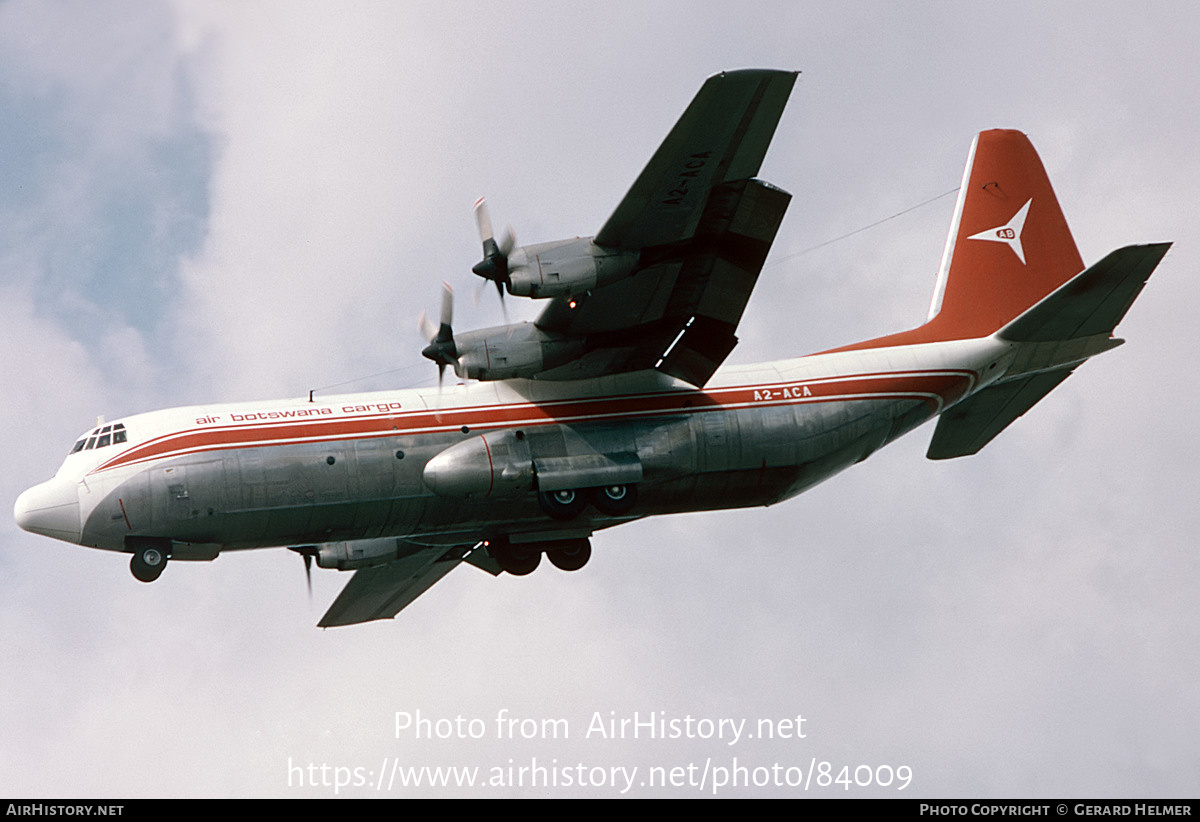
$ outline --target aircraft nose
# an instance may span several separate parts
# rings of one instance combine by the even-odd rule
[[[75,482],[55,478],[26,490],[18,497],[14,506],[14,516],[17,523],[24,530],[77,544],[81,535],[81,526],[78,493]]]

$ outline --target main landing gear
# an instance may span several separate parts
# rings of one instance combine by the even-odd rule
[[[543,552],[554,566],[565,571],[573,571],[581,569],[587,563],[591,556],[590,540],[586,538],[563,540],[543,543],[521,543],[513,544],[505,538],[491,541],[488,546],[488,551],[505,572],[522,577],[532,572],[539,566]]]
[[[559,546],[547,550],[546,554],[552,564],[564,571],[573,571],[581,569],[591,557],[590,539],[564,540]]]
[[[136,579],[143,582],[153,582],[161,575],[168,561],[168,553],[165,546],[156,541],[150,541],[127,545],[133,552],[130,564],[131,572]]]
[[[560,520],[569,520],[574,518],[583,510],[587,500],[584,492],[573,489],[564,489],[550,492],[539,492],[538,499],[543,511],[553,518]]]
[[[532,573],[540,563],[542,551],[528,543],[514,545],[506,539],[492,541],[488,547],[488,551],[504,571],[514,575],[521,576]]]
[[[575,518],[590,500],[595,508],[603,514],[611,516],[619,516],[629,513],[637,502],[637,485],[609,485],[600,488],[584,489],[562,489],[538,494],[539,503],[545,513],[555,519],[566,521]]]

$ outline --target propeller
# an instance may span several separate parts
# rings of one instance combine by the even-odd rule
[[[419,328],[423,337],[431,341],[423,350],[422,355],[438,364],[439,372],[439,388],[442,383],[445,367],[456,363],[458,355],[451,328],[453,308],[453,292],[448,283],[443,283],[443,296],[441,309],[440,326],[435,326],[423,310],[419,320]]]
[[[311,602],[312,592],[312,584],[311,569],[313,560],[316,555],[318,550],[316,546],[308,545],[310,546],[290,547],[288,549],[299,554],[303,559],[305,569],[309,599]]]
[[[483,278],[494,282],[503,307],[505,288],[510,285],[510,256],[516,245],[516,239],[511,227],[507,228],[504,235],[498,244],[495,238],[485,198],[481,198],[474,204],[474,213],[483,249],[483,259],[472,268],[473,273]]]

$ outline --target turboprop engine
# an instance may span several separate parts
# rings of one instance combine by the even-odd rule
[[[501,297],[506,289],[512,295],[540,299],[568,295],[580,295],[594,288],[627,277],[637,268],[639,252],[599,246],[590,237],[565,240],[519,247],[510,228],[499,242],[495,239],[485,200],[481,199],[475,203],[475,214],[485,257],[471,269],[476,275],[494,282]]]
[[[390,537],[326,543],[316,545],[296,546],[289,548],[304,557],[306,572],[309,568],[314,558],[319,568],[350,570],[384,564],[404,557],[420,549],[406,543],[403,539]]]
[[[508,290],[511,295],[535,298],[550,298],[562,295],[579,295],[597,287],[626,277],[634,270],[639,258],[638,252],[626,251],[598,246],[589,237],[520,247],[510,256]]]
[[[584,343],[582,338],[569,339],[543,331],[531,323],[518,323],[455,335],[452,329],[453,297],[451,289],[444,285],[440,325],[434,325],[423,312],[418,323],[421,333],[431,342],[421,354],[439,365],[439,384],[446,366],[451,366],[460,378],[486,381],[519,378],[534,378],[540,373],[571,361],[582,355]]]
[[[574,360],[583,353],[583,339],[564,339],[540,330],[532,323],[519,323],[460,334],[455,340],[457,353],[453,366],[458,377],[487,381],[526,377],[531,378],[542,372]]]

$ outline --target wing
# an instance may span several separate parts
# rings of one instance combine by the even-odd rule
[[[390,619],[457,566],[462,560],[467,548],[421,547],[413,553],[389,563],[357,570],[318,624],[321,628],[354,624],[381,619]]]
[[[756,176],[794,84],[797,73],[771,70],[745,70],[720,73],[708,79],[594,240],[598,245],[626,249],[642,249],[686,240],[696,233],[711,190],[719,185]]]
[[[710,77],[596,237],[597,246],[639,252],[639,264],[632,275],[582,295],[554,297],[534,325],[542,332],[565,339],[583,339],[583,354],[564,365],[539,373],[541,379],[573,379],[654,367],[698,385],[703,385],[738,342],[734,333],[791,198],[787,193],[755,178],[795,81],[794,72],[743,70]]]
[[[684,243],[644,250],[641,268],[632,276],[576,298],[554,298],[535,323],[539,330],[566,338],[582,339],[583,354],[562,366],[544,372],[539,379],[575,379],[628,371],[656,368],[698,386],[704,385],[737,343],[735,331],[762,268],[791,195],[754,178],[723,184],[712,190],[697,235]]]

